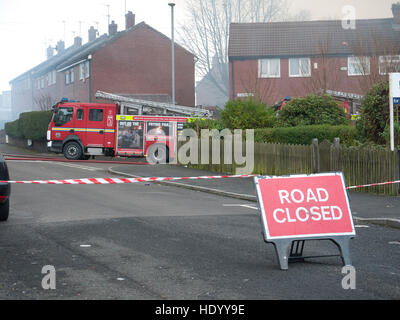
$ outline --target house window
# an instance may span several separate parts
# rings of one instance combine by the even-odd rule
[[[56,79],[57,77],[56,70],[53,70],[52,73],[52,82],[53,80],[52,84],[56,84]]]
[[[388,56],[380,56],[379,59],[379,74],[381,75],[385,75],[390,72],[400,72],[400,55],[390,55]]]
[[[85,64],[85,78],[89,78],[90,76],[90,61],[86,61]]]
[[[67,71],[65,73],[65,83],[67,86],[70,82],[70,73],[71,72]]]
[[[84,80],[84,63],[81,63],[79,66],[79,78],[80,80]]]
[[[73,67],[70,71],[70,83],[74,83],[74,77],[75,79],[74,73],[74,69]]]
[[[280,76],[280,59],[261,59],[259,60],[258,61],[258,74],[259,78],[279,78]]]
[[[292,77],[310,77],[311,75],[311,63],[310,58],[291,58],[293,59],[289,59],[289,76]]]
[[[40,88],[43,89],[44,87],[44,85],[45,81],[43,80],[45,80],[43,76],[40,80]]]
[[[370,58],[368,57],[355,57],[351,56],[353,57],[348,57],[348,75],[350,76],[354,76],[369,75],[370,73]]]

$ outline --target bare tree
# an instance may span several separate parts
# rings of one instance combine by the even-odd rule
[[[288,0],[187,0],[187,6],[186,10],[188,19],[181,24],[178,33],[180,43],[196,55],[197,59],[196,65],[198,76],[202,77],[209,73],[209,78],[213,85],[227,97],[229,96],[228,65],[228,49],[229,29],[232,22],[244,23],[245,22],[266,22],[303,19],[310,16],[304,11],[300,12],[297,16],[289,16],[287,12],[289,8]],[[217,72],[213,72],[210,76],[211,71],[217,68]],[[213,65],[213,60],[218,63]]]
[[[358,40],[350,44],[350,49],[354,57],[352,58],[353,63],[352,67],[355,72],[360,75],[359,80],[359,86],[362,92],[366,92],[376,83],[386,80],[390,72],[400,72],[400,43],[384,39],[380,36],[376,34],[370,34],[368,38],[364,38],[360,37]]]
[[[333,35],[329,35],[326,39],[321,39],[317,41],[314,49],[314,53],[316,57],[314,60],[315,66],[310,66],[310,68],[314,70],[311,71],[312,76],[306,80],[303,84],[303,90],[300,91],[302,95],[304,89],[309,93],[318,94],[325,93],[329,90],[335,90],[340,81],[340,66],[337,59],[332,58],[332,44],[334,39]]]
[[[34,98],[34,102],[35,106],[39,108],[39,110],[43,111],[47,110],[51,110],[52,106],[56,103],[56,99],[52,98],[52,96],[51,95],[47,93],[48,94],[43,94],[39,96]]]
[[[276,101],[279,97],[275,96],[276,82],[277,79],[270,78],[268,79],[261,77],[258,66],[257,65],[252,67],[248,68],[247,72],[240,74],[239,81],[241,85],[246,96],[252,96],[258,100],[266,102],[271,104]]]

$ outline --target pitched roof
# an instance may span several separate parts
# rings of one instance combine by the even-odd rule
[[[329,55],[348,55],[353,53],[355,46],[363,46],[364,52],[376,50],[377,42],[384,43],[389,43],[398,47],[400,42],[400,26],[394,25],[393,19],[374,19],[356,20],[356,29],[347,29],[343,28],[341,20],[295,22],[253,23],[234,23],[230,24],[229,57],[231,59],[238,58],[292,56],[307,56],[320,54],[321,43],[325,43],[325,47],[329,46]]]
[[[169,38],[160,32],[146,24],[144,21],[135,25],[128,29],[118,32],[113,35],[109,35],[105,34],[96,39],[81,46],[77,47],[73,45],[61,52],[22,74],[10,81],[10,83],[21,79],[31,74],[34,77],[40,76],[54,69],[60,70],[88,57],[88,55],[116,40],[123,36],[127,33],[143,27],[147,28],[157,33],[162,37],[169,40]],[[175,43],[175,45],[190,53],[192,56],[193,54]]]

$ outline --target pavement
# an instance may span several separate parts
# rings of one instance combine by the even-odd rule
[[[348,192],[353,217],[355,222],[371,223],[400,229],[400,197],[378,195],[356,191]],[[253,178],[228,178],[226,179],[216,179],[184,180],[184,182],[173,182],[169,181],[155,182],[156,183],[189,189],[200,192],[205,192],[236,199],[252,202],[257,202]],[[197,176],[220,175],[220,173],[206,171],[174,165],[137,165],[116,163],[114,166],[111,162],[109,172],[118,176],[137,177],[184,177]],[[0,144],[0,154],[27,154],[39,156],[54,156],[54,154],[40,153],[34,151],[8,145]],[[96,157],[96,160],[116,160],[121,161],[121,158],[116,158]],[[129,159],[126,161],[143,161],[143,159]]]

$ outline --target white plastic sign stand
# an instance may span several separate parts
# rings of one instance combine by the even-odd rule
[[[314,258],[318,256],[308,257],[303,256],[304,241],[309,240],[332,240],[340,250],[340,256],[344,265],[351,265],[349,246],[349,240],[355,237],[355,231],[343,175],[340,172],[306,175],[276,176],[260,176],[254,178],[256,188],[264,239],[265,242],[274,244],[281,269],[288,270],[288,262],[303,260],[307,258]],[[317,257],[327,257],[327,255]]]

